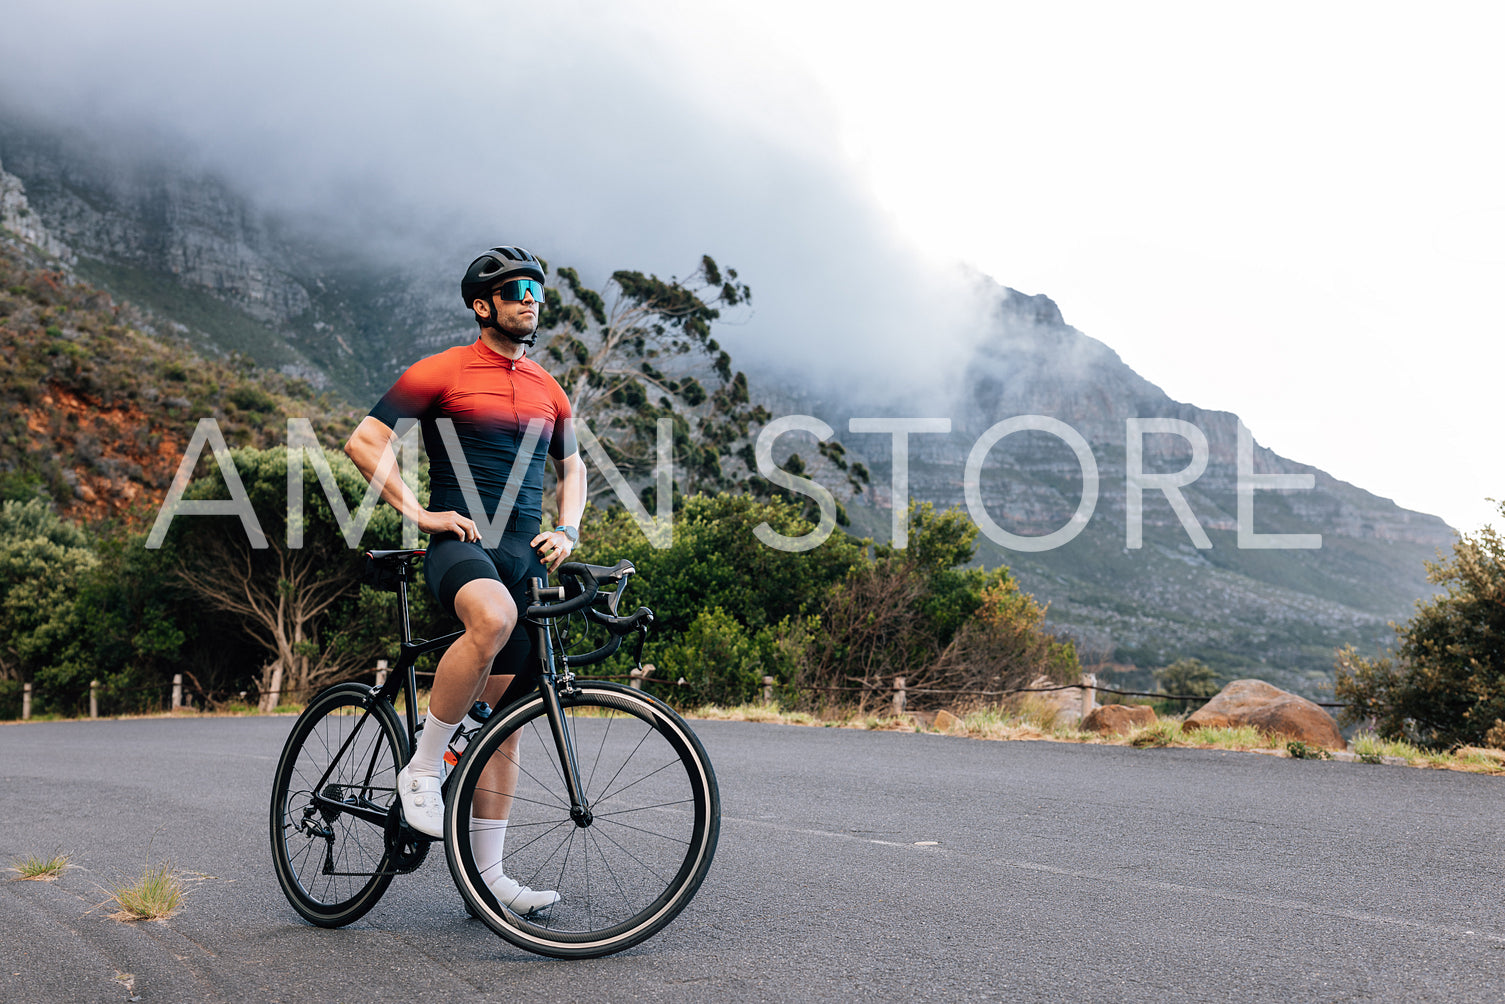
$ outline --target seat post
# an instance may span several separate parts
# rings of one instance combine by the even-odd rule
[[[401,564],[398,586],[400,631],[402,644],[408,644],[411,640],[411,631],[407,592],[408,575],[411,567],[406,561]]]

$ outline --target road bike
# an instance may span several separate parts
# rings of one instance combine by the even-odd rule
[[[561,585],[551,587],[535,577],[518,629],[531,632],[538,690],[496,712],[472,735],[444,782],[444,844],[451,875],[469,911],[512,945],[558,958],[597,957],[633,947],[658,932],[686,907],[709,871],[719,835],[720,803],[716,778],[704,747],[684,720],[661,701],[637,689],[605,681],[575,679],[574,669],[606,659],[633,633],[640,668],[642,645],[653,616],[646,606],[625,617],[616,614],[633,567],[625,560],[612,567],[570,562],[559,567]],[[405,825],[395,777],[410,757],[419,730],[415,665],[420,656],[445,650],[463,631],[428,640],[412,638],[406,592],[422,550],[368,551],[368,571],[397,594],[402,654],[384,684],[342,683],[320,692],[299,716],[282,752],[273,782],[270,835],[277,879],[293,907],[311,924],[341,927],[367,914],[397,875],[414,871],[426,859],[431,839]],[[496,900],[483,878],[471,846],[469,822],[477,797],[488,798],[487,767],[516,771],[502,866],[506,874],[524,885],[559,892],[554,905],[524,917]],[[607,631],[604,645],[582,654],[568,654],[561,619],[575,614]]]

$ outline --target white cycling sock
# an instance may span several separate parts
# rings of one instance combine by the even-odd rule
[[[438,719],[431,710],[426,716],[424,725],[418,737],[417,745],[408,767],[409,774],[413,776],[428,776],[436,778],[440,777],[440,764],[444,752],[459,723],[446,723]]]
[[[504,849],[504,840],[508,819],[491,819],[472,816],[470,823],[471,846],[478,866],[484,879],[489,882],[501,874]]]

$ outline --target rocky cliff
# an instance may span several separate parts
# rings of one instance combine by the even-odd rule
[[[0,112],[0,207],[6,228],[66,259],[84,277],[171,318],[203,350],[246,354],[261,364],[363,402],[388,386],[394,367],[472,335],[451,303],[443,310],[432,273],[384,259],[380,252],[327,240],[294,221],[259,209],[213,174],[188,170],[162,153],[105,149],[84,137],[70,137],[10,112]]]

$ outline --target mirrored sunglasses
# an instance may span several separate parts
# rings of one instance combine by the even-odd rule
[[[516,279],[505,281],[493,291],[504,300],[511,301],[521,301],[526,294],[530,294],[535,301],[543,301],[544,286],[540,281],[529,279]]]

